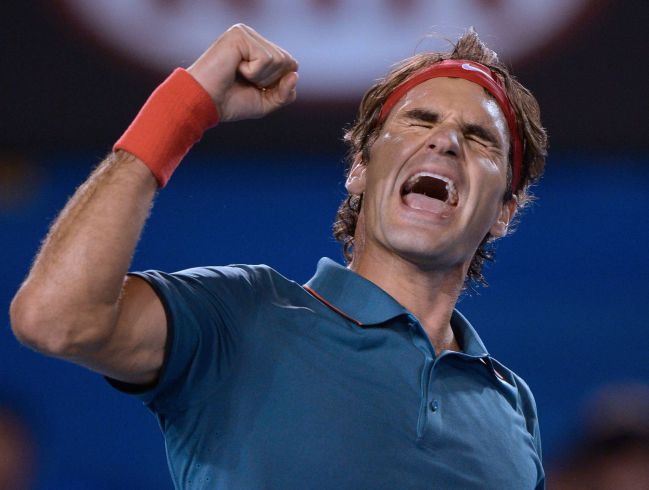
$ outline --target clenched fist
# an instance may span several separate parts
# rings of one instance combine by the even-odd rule
[[[265,39],[253,29],[243,24],[236,24],[230,28],[213,43],[187,70],[203,87],[211,96],[215,103],[222,121],[231,121],[261,117],[295,100],[298,77],[296,60],[286,51]]]

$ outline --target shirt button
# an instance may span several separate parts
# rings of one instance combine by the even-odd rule
[[[429,405],[430,409],[432,412],[436,412],[438,410],[439,406],[439,404],[437,400],[432,400]]]

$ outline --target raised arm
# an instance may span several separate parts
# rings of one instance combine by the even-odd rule
[[[10,312],[12,329],[20,341],[40,352],[69,360],[116,379],[132,383],[146,384],[155,381],[163,361],[167,329],[163,307],[153,290],[142,279],[125,277],[160,180],[156,180],[151,162],[141,160],[127,151],[120,150],[109,155],[74,194],[52,226],[28,276],[12,301]],[[219,37],[193,65],[187,70],[211,97],[216,106],[221,122],[260,117],[294,100],[297,80],[297,64],[290,55],[245,25],[235,25]],[[159,140],[158,146],[171,143]]]

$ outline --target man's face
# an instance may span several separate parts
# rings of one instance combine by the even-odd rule
[[[506,121],[497,103],[478,85],[463,79],[449,78],[435,78],[416,86],[399,101],[387,118],[380,134],[371,148],[367,166],[358,160],[347,181],[347,189],[354,194],[364,194],[359,223],[362,244],[356,251],[377,258],[395,254],[411,262],[434,269],[467,267],[480,243],[488,232],[495,236],[503,236],[515,208],[514,200],[506,205],[502,203],[506,182],[509,139]]]

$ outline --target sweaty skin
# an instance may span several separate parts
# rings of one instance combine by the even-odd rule
[[[72,361],[115,379],[131,383],[146,384],[156,380],[163,360],[167,329],[164,310],[157,296],[143,280],[126,277],[133,253],[157,190],[157,184],[149,169],[133,155],[122,150],[108,156],[71,198],[51,228],[28,276],[13,299],[10,310],[12,330],[20,341],[43,353]],[[213,98],[219,112],[221,122],[260,117],[294,101],[296,97],[297,63],[287,52],[268,41],[248,26],[237,24],[221,35],[188,70]]]
[[[450,325],[450,318],[462,288],[472,257],[488,231],[494,238],[503,236],[515,211],[515,201],[503,203],[506,184],[509,141],[506,122],[501,110],[479,85],[466,80],[453,78],[434,78],[415,87],[393,109],[371,149],[369,163],[357,159],[347,182],[347,191],[357,195],[363,194],[363,203],[356,229],[354,257],[351,268],[381,287],[417,316],[438,353],[445,349],[459,350]],[[400,194],[404,183],[414,174],[423,171],[444,176],[452,180],[458,192],[458,202],[454,207],[441,203],[417,210]]]

